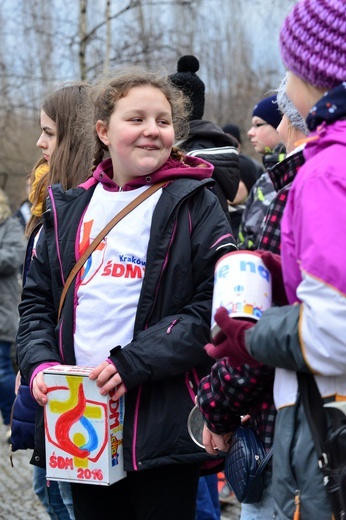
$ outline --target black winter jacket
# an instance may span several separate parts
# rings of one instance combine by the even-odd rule
[[[136,315],[133,341],[121,349],[115,344],[110,356],[125,384],[124,463],[126,471],[146,469],[174,463],[188,463],[215,459],[192,442],[187,429],[188,415],[194,405],[194,400],[200,378],[209,372],[212,361],[202,347],[209,341],[214,267],[218,259],[235,248],[230,226],[215,195],[207,188],[213,185],[212,179],[197,180],[185,178],[176,180],[165,186],[154,211],[147,255],[146,269]],[[57,185],[52,188],[44,219],[44,228],[37,244],[36,255],[32,259],[20,306],[21,316],[17,341],[17,355],[22,375],[30,382],[36,368],[45,363],[75,364],[73,343],[75,292],[75,283],[68,291],[60,320],[57,325],[57,312],[63,283],[75,263],[75,245],[81,219],[94,191],[94,186],[88,188],[80,187],[65,192]],[[35,448],[31,462],[39,466],[45,466],[43,418],[43,407],[36,422]]]
[[[216,148],[220,148],[220,153],[206,156],[202,153],[197,155],[214,165],[213,177],[215,182],[214,190],[227,217],[230,220],[227,200],[233,201],[237,193],[240,177],[239,157],[237,149],[237,143],[217,125],[212,122],[204,120],[192,120],[189,124],[189,138],[181,145],[187,153],[196,150],[203,150]],[[230,150],[225,151],[225,147],[230,147]]]

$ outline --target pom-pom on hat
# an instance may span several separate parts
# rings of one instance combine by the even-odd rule
[[[346,7],[345,0],[300,0],[293,8],[284,21],[280,33],[280,47],[282,59],[286,67],[297,76],[315,87],[328,90],[346,80]]]
[[[276,94],[269,97],[265,98],[257,104],[255,106],[253,110],[252,117],[256,116],[262,119],[267,123],[271,125],[275,130],[280,123],[282,116],[278,107]]]
[[[177,73],[169,76],[170,81],[186,95],[190,100],[192,108],[192,112],[190,116],[190,120],[201,119],[203,118],[205,103],[205,86],[202,80],[198,77],[196,73],[199,69],[199,61],[194,55],[185,55],[178,60],[177,67]]]
[[[308,134],[308,130],[304,119],[298,111],[295,106],[288,97],[286,93],[287,73],[281,82],[277,92],[277,101],[279,109],[282,114],[286,115],[292,126],[296,128],[302,132],[306,135]]]

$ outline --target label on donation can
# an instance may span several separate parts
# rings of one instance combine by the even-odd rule
[[[257,321],[262,315],[264,311],[271,307],[272,302],[271,279],[271,274],[264,264],[260,256],[254,251],[236,251],[225,255],[218,261],[215,267],[212,310],[211,335],[213,340],[220,329],[216,323],[214,317],[217,310],[221,306],[226,308],[230,317],[235,318],[249,319]]]

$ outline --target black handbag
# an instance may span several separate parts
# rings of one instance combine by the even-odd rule
[[[317,384],[313,375],[305,373],[297,373],[301,401],[304,407],[306,417],[308,421],[318,458],[318,464],[324,476],[323,481],[332,508],[334,520],[344,520],[346,517],[346,412],[342,408],[342,402],[333,402],[324,405]],[[327,415],[328,413],[331,429],[328,432]]]
[[[231,445],[226,457],[224,471],[227,482],[234,493],[238,501],[242,503],[255,503],[260,501],[264,492],[265,482],[265,469],[273,453],[273,446],[266,455],[264,446],[257,435],[252,428],[239,425],[232,436]]]

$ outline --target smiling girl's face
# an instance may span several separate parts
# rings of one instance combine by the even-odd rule
[[[140,176],[149,175],[164,165],[170,155],[174,139],[174,132],[171,105],[161,90],[152,86],[145,85],[133,87],[126,96],[118,100],[108,125],[99,119],[96,124],[96,130],[101,141],[108,147],[112,161],[114,174],[113,179],[118,185],[122,186],[133,179]]]

